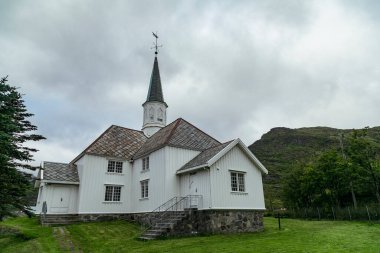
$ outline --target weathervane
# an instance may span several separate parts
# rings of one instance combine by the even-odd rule
[[[157,36],[158,32],[154,33],[153,31],[152,33],[155,38],[155,42],[153,42],[153,46],[154,45],[151,49],[153,49],[154,47],[156,56],[158,53],[158,48],[161,47],[162,47],[162,45],[158,45],[158,41],[157,43],[159,36],[158,38],[158,34]]]

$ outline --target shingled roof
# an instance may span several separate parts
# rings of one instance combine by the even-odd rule
[[[146,102],[157,101],[157,102],[161,102],[166,104],[164,101],[160,76],[159,70],[157,57],[155,57],[154,62],[153,68],[150,81],[149,89]]]
[[[48,162],[44,162],[43,176],[43,180],[59,182],[68,182],[79,183],[79,179],[76,166],[74,165],[62,163]]]
[[[177,172],[185,170],[199,166],[205,164],[212,158],[231,143],[233,141],[229,141],[229,142],[224,143],[214,147],[212,147],[203,151],[198,155],[183,166],[177,171]]]
[[[212,166],[214,164],[232,149],[235,147],[239,147],[239,148],[254,165],[263,173],[268,174],[268,170],[264,166],[240,139],[235,139],[235,140],[216,146],[202,152],[197,156],[190,161],[177,171],[177,174],[186,173],[199,169]]]
[[[182,148],[186,149],[202,151],[221,144],[220,142],[210,136],[188,122],[181,118],[179,118],[165,127],[161,129],[147,140],[143,145],[132,158],[136,159],[161,148],[165,146],[169,146]]]
[[[104,156],[127,159],[127,160],[131,159],[134,154],[139,150],[147,139],[143,132],[118,126],[112,125],[98,138],[79,155],[70,163],[74,163],[81,158],[85,154]]]

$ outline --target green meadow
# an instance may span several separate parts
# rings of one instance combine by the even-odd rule
[[[265,231],[258,233],[249,233],[222,235],[201,235],[183,238],[174,238],[149,241],[141,241],[137,239],[141,232],[140,226],[129,222],[121,221],[76,224],[64,227],[42,227],[38,224],[37,219],[19,218],[12,218],[0,223],[1,230],[0,239],[0,252],[116,252],[178,252],[182,253],[189,252],[313,252],[380,252],[380,224],[372,224],[364,222],[332,221],[309,221],[290,219],[281,219],[282,230],[278,230],[278,224],[276,219],[268,217],[265,220]],[[56,236],[54,231],[63,230],[68,233],[63,236]],[[69,240],[72,244],[67,244],[65,244],[65,240]]]

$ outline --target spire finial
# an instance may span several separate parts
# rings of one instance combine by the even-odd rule
[[[155,42],[153,42],[153,46],[154,45],[151,49],[153,49],[154,47],[155,51],[155,55],[159,54],[158,53],[158,48],[161,47],[162,47],[162,45],[158,45],[158,37],[159,39],[158,34],[158,32],[154,33],[153,31],[152,33],[155,38]]]

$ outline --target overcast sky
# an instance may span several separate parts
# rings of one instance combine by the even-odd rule
[[[42,160],[62,162],[69,162],[112,124],[138,129],[142,126],[142,104],[145,100],[154,58],[152,31],[158,31],[162,48],[158,57],[165,101],[168,105],[168,123],[180,116],[221,141],[240,137],[248,146],[274,127],[291,127],[326,126],[346,129],[380,125],[380,32],[379,25],[380,1],[303,1],[268,0],[262,1],[104,1],[82,0],[42,1],[0,0],[0,76],[9,75],[9,83],[20,88],[29,111],[36,115],[31,119],[47,140],[31,144],[40,150],[35,156],[37,165]]]

